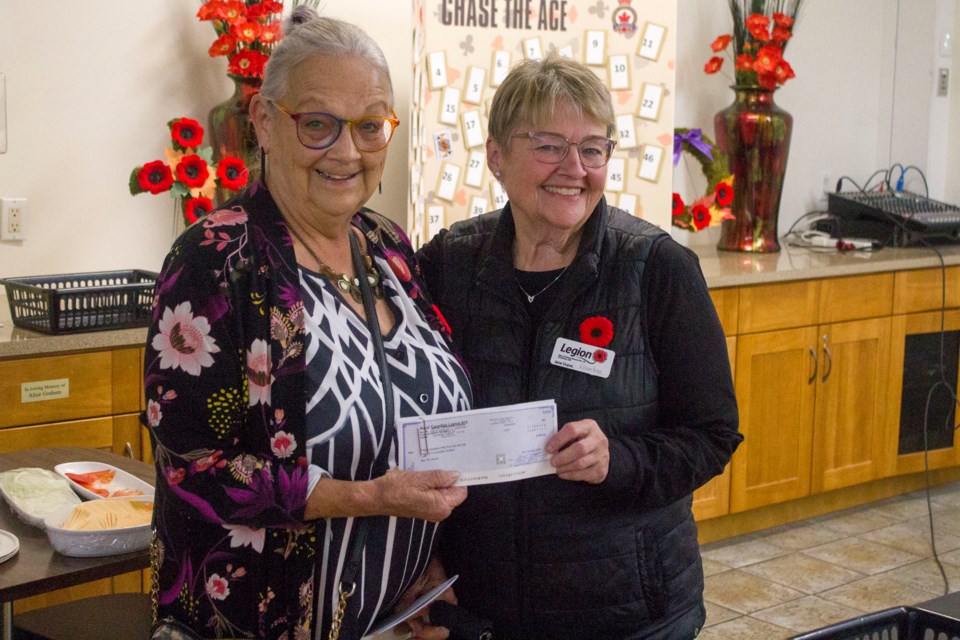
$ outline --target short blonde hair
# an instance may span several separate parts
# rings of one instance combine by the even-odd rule
[[[527,60],[520,63],[511,70],[494,95],[488,123],[488,135],[501,146],[508,147],[510,136],[518,125],[526,123],[539,127],[551,118],[558,103],[567,103],[577,109],[581,115],[586,116],[607,127],[607,136],[611,136],[615,130],[615,116],[609,90],[589,67],[574,60],[551,53],[541,60]]]

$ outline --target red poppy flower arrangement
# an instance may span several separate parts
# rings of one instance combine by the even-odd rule
[[[793,34],[794,25],[803,0],[729,0],[734,32],[717,37],[710,46],[715,54],[726,52],[732,58],[735,65],[735,83],[740,86],[758,86],[766,89],[773,90],[795,76],[793,69],[783,57],[784,51]],[[723,68],[724,58],[714,54],[705,65],[704,70],[706,74],[715,74]]]
[[[275,44],[281,37],[279,17],[283,10],[283,3],[275,0],[205,0],[196,15],[202,21],[210,21],[218,36],[207,52],[211,57],[226,56],[228,65],[228,74],[236,79],[249,78],[262,79],[264,67]]]
[[[698,163],[706,182],[706,189],[703,195],[688,205],[679,193],[674,192],[672,200],[672,225],[694,232],[700,231],[710,226],[718,225],[724,220],[733,218],[731,207],[734,196],[734,176],[730,173],[726,155],[713,145],[712,141],[698,129],[677,128],[675,132],[674,143],[674,163],[677,164],[684,155],[691,157]]]
[[[241,159],[229,156],[225,157],[216,165],[212,165],[212,149],[208,147],[199,148],[203,141],[204,130],[197,121],[187,118],[177,118],[167,123],[171,133],[171,146],[165,149],[166,162],[157,159],[137,167],[130,174],[129,187],[131,195],[143,193],[158,194],[169,191],[177,204],[188,226],[214,209],[212,198],[218,186],[231,191],[238,191],[247,184],[248,170]]]
[[[603,349],[607,347],[612,341],[614,336],[614,327],[611,321],[607,318],[603,316],[593,316],[585,319],[579,326],[580,341],[586,344]]]

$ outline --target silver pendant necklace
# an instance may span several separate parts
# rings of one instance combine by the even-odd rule
[[[569,263],[558,275],[539,291],[533,294],[528,293],[517,278],[514,272],[514,279],[522,293],[526,296],[528,303],[532,303],[536,297],[543,293],[559,280],[565,273],[570,266]]]

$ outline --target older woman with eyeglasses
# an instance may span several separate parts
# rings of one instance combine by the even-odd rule
[[[603,197],[616,120],[608,91],[590,68],[569,59],[550,55],[542,61],[524,61],[512,69],[492,100],[486,161],[510,199],[504,208],[444,230],[419,252],[423,278],[453,330],[454,343],[472,374],[477,408],[555,398],[560,429],[545,445],[556,474],[515,482],[477,486],[444,524],[439,555],[448,574],[460,575],[454,587],[461,606],[494,622],[497,640],[688,639],[696,636],[704,621],[703,574],[691,504],[692,491],[722,471],[741,439],[725,339],[695,256],[660,229],[609,205]]]
[[[359,639],[391,612],[397,600],[427,569],[438,525],[467,496],[455,473],[398,471],[393,418],[469,409],[472,391],[463,368],[448,346],[445,326],[416,278],[411,247],[399,227],[363,206],[380,184],[387,148],[398,125],[387,63],[379,47],[358,27],[325,17],[303,4],[294,10],[267,65],[261,93],[252,100],[251,112],[264,160],[262,178],[238,197],[189,228],[174,244],[157,283],[155,314],[145,353],[145,424],[150,430],[157,470],[153,566],[156,636],[173,638],[185,628],[204,638]],[[423,637],[446,637],[446,630],[436,629]]]

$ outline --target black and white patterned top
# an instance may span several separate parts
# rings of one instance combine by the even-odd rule
[[[307,377],[306,386],[307,454],[310,464],[320,468],[323,474],[342,480],[367,480],[374,473],[372,468],[383,439],[384,405],[380,374],[367,323],[342,298],[339,291],[324,277],[300,266],[300,279],[305,312]],[[395,318],[395,326],[383,339],[394,390],[394,402],[397,418],[470,409],[471,390],[464,370],[441,336],[430,327],[385,262],[377,259],[385,298]],[[368,534],[357,594],[350,601],[360,601],[359,630],[362,636],[372,623],[390,612],[397,597],[421,574],[430,557],[438,524],[415,519],[383,516],[375,520]],[[316,619],[324,620],[337,605],[337,587],[349,547],[348,537],[354,529],[355,518],[327,519],[326,526],[317,532],[323,536],[317,574],[318,604]],[[397,465],[396,439],[391,437],[390,467]]]

